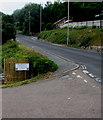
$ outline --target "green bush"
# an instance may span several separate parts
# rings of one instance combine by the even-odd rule
[[[83,42],[82,40],[79,46],[82,47],[80,46],[88,47],[89,45],[90,40],[91,42],[91,38],[89,37],[84,37]]]
[[[58,66],[52,61],[48,59],[36,57],[33,59],[33,67],[34,71],[36,74],[40,74],[47,73],[48,71],[51,72],[55,72],[53,71],[57,70]]]
[[[2,58],[2,63],[4,63],[3,60],[4,62],[4,58],[26,58],[30,59],[32,65],[30,66],[33,66],[34,74],[35,72],[34,76],[35,75],[41,74],[49,72],[54,72],[58,67],[54,62],[50,60],[46,57],[43,56],[38,53],[37,54],[34,50],[28,49],[24,50],[26,49],[21,45],[20,44],[13,41],[9,41],[3,45]]]

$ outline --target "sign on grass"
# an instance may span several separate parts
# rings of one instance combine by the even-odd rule
[[[18,71],[28,71],[29,69],[29,63],[16,63],[15,66],[15,70]]]

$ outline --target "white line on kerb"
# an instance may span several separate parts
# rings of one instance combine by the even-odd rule
[[[83,70],[83,74],[84,73],[88,74],[89,72],[87,70]]]
[[[94,77],[96,76],[91,73],[88,75],[93,78]]]

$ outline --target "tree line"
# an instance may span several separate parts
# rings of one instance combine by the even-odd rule
[[[27,35],[36,33],[40,32],[40,25],[41,25],[41,30],[50,30],[55,28],[55,27],[54,23],[60,19],[64,18],[62,17],[67,17],[68,19],[68,8],[69,10],[69,14],[70,18],[74,21],[80,21],[93,20],[95,19],[95,15],[99,14],[103,14],[101,12],[103,9],[103,2],[70,2],[69,5],[69,9],[68,6],[68,2],[55,2],[52,4],[51,2],[47,2],[45,5],[45,6],[39,4],[31,3],[25,5],[22,9],[18,9],[14,11],[12,15],[7,15],[3,14],[2,17],[2,28],[3,42],[4,44],[6,40],[11,39],[15,39],[15,34],[16,36],[15,30],[18,30],[24,32],[22,33]],[[40,20],[41,20],[41,24],[40,24]],[[41,11],[41,15],[40,13]],[[100,19],[99,17],[98,19]]]

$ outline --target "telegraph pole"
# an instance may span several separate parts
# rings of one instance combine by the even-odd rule
[[[42,4],[40,2],[40,33],[42,30]]]
[[[29,14],[29,36],[31,31],[31,27],[30,16],[30,11],[28,12]]]
[[[67,32],[67,45],[70,44],[69,37],[69,0],[68,1],[68,19]]]

